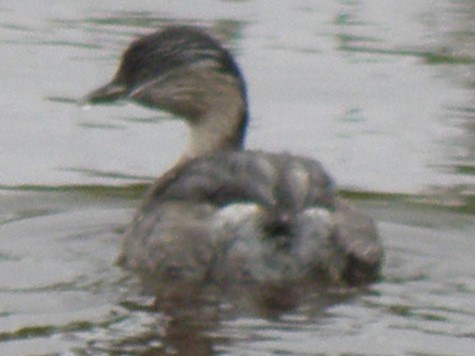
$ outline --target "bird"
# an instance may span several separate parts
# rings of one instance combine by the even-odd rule
[[[164,111],[187,124],[190,132],[187,146],[178,161],[151,185],[131,222],[125,229],[119,260],[121,265],[159,282],[226,283],[281,283],[304,280],[352,285],[368,284],[380,279],[384,252],[376,224],[370,216],[339,197],[334,181],[318,160],[285,152],[279,153],[244,149],[245,138],[250,118],[248,104],[246,83],[240,68],[231,52],[203,28],[189,25],[170,25],[155,32],[135,38],[123,53],[117,70],[111,81],[86,95],[80,102],[92,105],[127,100],[152,109]]]

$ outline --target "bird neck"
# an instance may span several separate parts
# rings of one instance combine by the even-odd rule
[[[140,217],[141,212],[151,208],[162,192],[169,184],[179,177],[182,171],[190,161],[208,155],[225,150],[239,150],[243,149],[248,120],[248,110],[245,85],[240,78],[207,73],[200,82],[202,85],[198,88],[193,86],[183,98],[192,97],[196,100],[185,100],[181,102],[175,100],[173,106],[165,106],[169,101],[160,102],[161,107],[167,107],[169,111],[183,118],[187,123],[190,129],[190,136],[188,144],[181,158],[168,171],[155,181],[146,194],[142,208],[137,216]]]
[[[173,166],[152,184],[145,196],[143,204],[136,218],[140,217],[142,212],[152,207],[155,201],[159,197],[163,190],[181,174],[182,170],[188,163],[194,159],[224,150],[243,150],[248,118],[247,108],[245,98],[242,93],[234,98],[241,98],[233,103],[236,105],[223,106],[218,110],[211,111],[209,115],[195,122],[189,124],[191,131],[189,143],[187,148],[182,156],[174,166]]]
[[[248,118],[247,105],[245,95],[239,87],[235,86],[228,86],[219,92],[215,92],[208,110],[199,118],[195,120],[188,120],[190,131],[190,136],[188,145],[179,163],[181,164],[190,160],[224,150],[243,150]]]

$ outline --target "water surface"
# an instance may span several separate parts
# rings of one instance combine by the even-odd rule
[[[0,138],[0,346],[1,354],[152,354],[169,353],[266,355],[271,354],[470,354],[475,347],[475,238],[475,4],[468,0],[417,1],[401,0],[282,1],[279,5],[261,0],[237,1],[144,1],[6,1],[0,3],[0,64],[2,119]],[[370,213],[378,222],[387,252],[383,281],[362,290],[316,286],[289,286],[285,288],[249,287],[224,291],[206,287],[187,290],[188,298],[164,297],[157,302],[143,293],[135,276],[113,264],[120,248],[120,233],[132,215],[147,184],[174,161],[183,146],[187,130],[168,115],[124,104],[84,110],[76,105],[77,99],[112,76],[120,53],[132,38],[171,23],[197,24],[208,28],[234,51],[248,80],[252,120],[247,146],[274,151],[289,151],[320,159],[338,182],[343,195]]]

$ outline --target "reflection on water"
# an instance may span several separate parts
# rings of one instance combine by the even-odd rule
[[[284,1],[281,6],[259,0],[184,2],[180,4],[148,0],[129,2],[105,0],[57,3],[4,1],[0,6],[0,62],[2,118],[0,137],[0,345],[1,354],[190,354],[272,354],[356,353],[361,354],[470,354],[475,346],[474,292],[475,214],[475,4],[470,0],[418,1]],[[248,79],[253,119],[248,146],[278,151],[287,150],[321,159],[343,188],[341,194],[364,208],[379,221],[387,252],[383,281],[363,290],[308,285],[248,286],[218,289],[212,286],[155,286],[156,299],[145,294],[135,276],[114,266],[122,232],[149,181],[176,159],[186,132],[167,115],[127,105],[85,111],[74,104],[87,90],[111,77],[121,50],[133,37],[177,21],[206,26],[235,51]]]

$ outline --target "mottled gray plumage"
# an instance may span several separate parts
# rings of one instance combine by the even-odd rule
[[[175,26],[136,40],[125,52],[117,74],[110,83],[88,95],[84,100],[93,103],[123,99],[130,99],[148,106],[168,111],[187,121],[191,129],[191,143],[178,163],[155,182],[126,232],[121,259],[122,263],[161,281],[175,280],[202,281],[277,281],[324,278],[352,283],[369,282],[378,278],[383,252],[376,228],[371,218],[336,197],[334,183],[318,161],[285,153],[279,154],[242,150],[248,116],[245,84],[239,69],[230,53],[203,31],[193,27]]]

